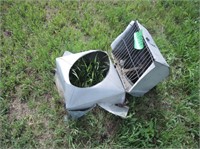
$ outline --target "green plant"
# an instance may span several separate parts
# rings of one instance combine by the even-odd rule
[[[100,52],[96,52],[95,54],[89,54],[82,57],[73,65],[70,71],[69,77],[72,84],[78,87],[90,87],[102,81],[106,76],[108,72],[109,68],[109,61],[108,56],[104,53],[102,51],[101,55],[97,54]]]

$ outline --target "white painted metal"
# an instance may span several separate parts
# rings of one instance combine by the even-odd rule
[[[111,112],[113,110],[111,109],[116,109],[115,103],[116,104],[123,104],[125,99],[125,91],[120,79],[110,59],[109,58],[110,63],[110,67],[107,75],[104,79],[104,80],[97,84],[91,87],[82,88],[75,86],[70,82],[69,77],[69,73],[71,68],[76,61],[82,57],[90,53],[95,52],[100,52],[97,50],[92,50],[88,51],[75,54],[63,54],[65,55],[56,59],[56,67],[57,69],[56,74],[57,86],[60,91],[61,94],[63,94],[66,106],[66,109],[70,111],[82,110],[87,109],[93,107],[97,104],[98,104],[103,108]],[[127,112],[128,112],[127,108],[122,108],[118,107],[118,113],[112,112],[113,113],[122,117],[126,116]],[[124,112],[120,113],[119,114],[120,109]]]
[[[151,36],[149,32],[137,21],[132,21],[122,33],[115,39],[111,45],[113,56],[115,63],[119,63],[117,66],[117,70],[122,80],[124,87],[128,93],[129,93],[134,96],[142,96],[161,81],[169,75],[169,66],[163,57],[154,41]],[[126,77],[126,73],[124,73],[123,66],[120,66],[120,62],[124,60],[119,58],[125,58],[124,54],[127,50],[131,55],[127,56],[129,61],[133,63],[132,67],[134,67],[135,69],[134,62],[138,61],[138,66],[140,65],[139,61],[141,61],[145,64],[146,70],[133,72],[132,76],[128,77]],[[138,51],[135,49],[133,49],[133,42],[131,46],[131,41],[133,41],[133,32],[138,30],[142,30],[143,34],[143,38],[147,48],[145,52],[148,52],[150,53],[146,57],[147,53],[143,56],[140,53],[140,59],[138,53],[144,51]],[[140,72],[143,74],[139,74],[135,82],[131,82],[129,79],[133,76]],[[136,30],[136,26],[138,27]]]

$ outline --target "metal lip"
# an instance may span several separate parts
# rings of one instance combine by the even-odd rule
[[[96,86],[97,86],[104,81],[105,81],[105,80],[108,76],[110,72],[111,66],[111,61],[108,54],[107,53],[107,52],[100,50],[90,50],[90,51],[86,53],[81,56],[75,61],[73,63],[69,69],[68,75],[67,79],[68,79],[70,85],[76,88],[83,89],[92,88]],[[105,77],[99,82],[94,85],[86,87],[80,87],[73,84],[72,83],[70,80],[70,71],[71,69],[77,61],[83,57],[88,55],[92,53],[97,53],[98,52],[106,54],[109,62],[109,69]]]

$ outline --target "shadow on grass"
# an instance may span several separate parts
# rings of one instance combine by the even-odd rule
[[[131,113],[135,113],[135,117],[140,120],[145,120],[147,121],[152,119],[153,118],[159,119],[163,119],[162,113],[163,109],[163,105],[161,101],[161,99],[158,93],[157,92],[156,87],[142,97],[132,97],[132,99],[129,99],[130,105],[134,105],[133,106],[133,107],[131,106],[130,111]],[[130,96],[129,98],[131,98]]]

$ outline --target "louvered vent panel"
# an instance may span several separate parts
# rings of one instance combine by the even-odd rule
[[[143,38],[144,45],[144,49],[140,50],[138,50],[134,49],[134,33],[140,30],[139,29],[137,22],[135,22],[133,26],[132,26],[130,30],[126,35],[119,43],[116,49],[115,48],[112,52],[115,64],[120,75],[124,84],[125,84],[125,88],[130,88],[142,75],[148,68],[152,63],[154,60],[152,55],[144,39]]]

